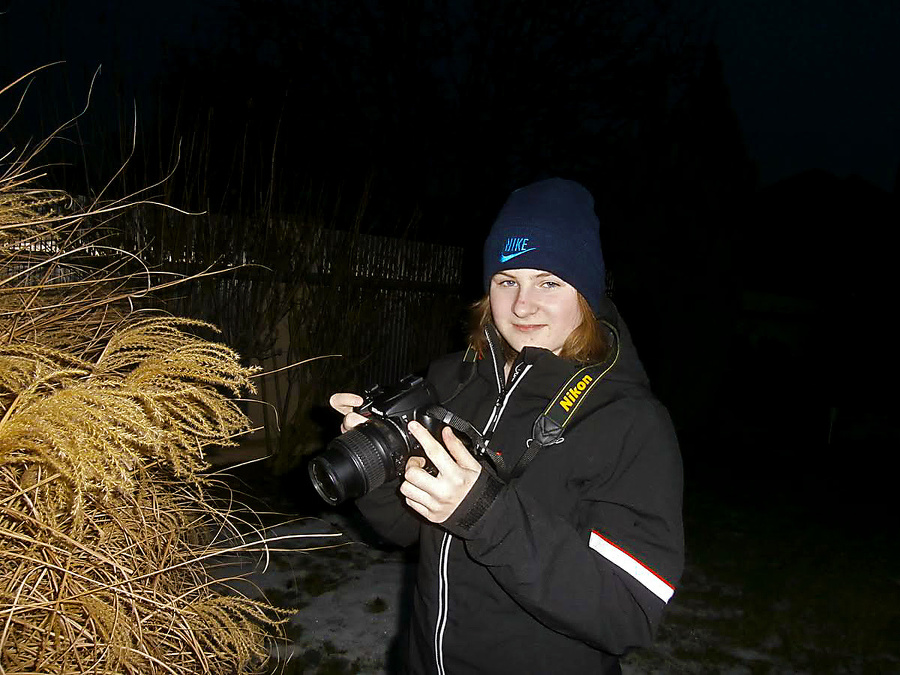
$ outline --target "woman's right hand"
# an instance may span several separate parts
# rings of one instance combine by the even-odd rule
[[[330,406],[344,416],[341,425],[341,432],[344,433],[368,420],[365,417],[353,411],[353,409],[363,404],[363,398],[357,394],[349,393],[335,393],[330,397],[329,402]]]

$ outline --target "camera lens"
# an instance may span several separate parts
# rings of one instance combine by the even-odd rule
[[[329,457],[326,452],[312,459],[309,464],[309,474],[315,488],[321,497],[330,504],[336,505],[344,501],[347,497],[347,483],[352,482],[355,475],[352,471],[349,475],[346,470],[353,463],[348,464],[345,457]]]
[[[326,502],[336,505],[348,499],[354,499],[381,485],[396,472],[395,455],[401,464],[408,452],[404,436],[394,424],[376,418],[364,423],[331,441],[323,452],[310,460],[309,475],[316,490]]]

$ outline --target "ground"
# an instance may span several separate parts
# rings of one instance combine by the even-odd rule
[[[622,663],[625,675],[660,673],[726,673],[731,675],[773,673],[900,673],[900,558],[892,518],[872,517],[862,524],[854,514],[877,511],[860,502],[852,511],[845,508],[823,509],[815,496],[828,487],[818,482],[815,495],[804,489],[773,484],[714,490],[702,480],[687,485],[685,504],[687,567],[653,646],[628,655]],[[283,550],[271,554],[267,570],[244,568],[273,604],[296,610],[279,651],[276,673],[390,673],[398,671],[397,643],[415,562],[414,553],[373,547],[374,537],[351,507],[332,509],[301,499],[311,517],[277,530],[272,534],[339,534],[338,539],[315,537],[292,542]],[[300,552],[300,548],[336,545],[340,546]],[[795,499],[800,492],[810,498]]]

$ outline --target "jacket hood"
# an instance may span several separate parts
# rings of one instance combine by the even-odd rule
[[[626,397],[644,398],[651,395],[649,381],[632,339],[629,329],[611,300],[604,298],[601,304],[598,318],[611,326],[615,331],[617,339],[615,361],[612,367],[603,377],[603,383],[591,397],[590,409],[611,400]],[[513,370],[527,370],[528,376],[519,389],[520,394],[540,396],[547,396],[547,392],[558,391],[583,365],[573,361],[561,358],[542,348],[525,346],[515,361]],[[505,391],[507,387],[498,335],[494,326],[489,326],[488,331],[488,341],[492,348],[477,362],[474,374],[491,383],[494,390],[499,393]],[[466,380],[470,376],[464,376],[460,380]]]
[[[605,378],[609,381],[632,385],[649,389],[650,383],[643,365],[638,355],[627,325],[621,317],[615,304],[608,298],[604,297],[600,304],[599,319],[608,323],[617,330],[619,341],[619,353],[617,363]]]

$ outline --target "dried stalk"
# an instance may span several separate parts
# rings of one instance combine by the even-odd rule
[[[177,674],[254,672],[263,667],[268,655],[267,644],[285,617],[272,607],[223,588],[206,563],[224,553],[266,548],[266,533],[211,497],[214,482],[205,474],[204,448],[231,444],[249,425],[234,399],[252,389],[253,368],[242,367],[237,354],[224,345],[198,337],[191,331],[211,329],[208,323],[135,311],[133,302],[155,286],[151,273],[142,267],[129,271],[135,256],[107,249],[102,243],[108,218],[127,203],[93,204],[82,210],[63,193],[35,187],[41,168],[34,168],[35,148],[0,154],[0,674],[157,673]]]

